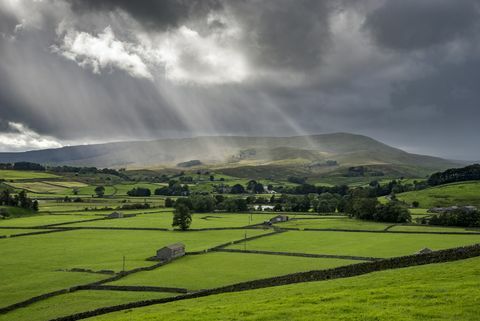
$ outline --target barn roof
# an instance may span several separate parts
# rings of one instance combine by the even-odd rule
[[[164,247],[167,248],[168,248],[172,250],[184,249],[185,247],[186,246],[182,243],[173,243],[175,244],[171,244]]]

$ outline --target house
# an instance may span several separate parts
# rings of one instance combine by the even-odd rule
[[[156,256],[155,258],[160,260],[169,261],[174,259],[185,255],[185,245],[181,243],[176,243],[164,247],[158,250],[157,251]]]
[[[425,254],[433,252],[431,249],[427,248],[424,248],[419,251],[414,254]]]
[[[108,215],[107,214],[107,218],[113,219],[118,218],[122,218],[124,217],[123,213],[119,212],[114,212],[112,213]]]
[[[270,205],[255,205],[254,208],[255,210],[260,211],[272,211],[274,210],[274,206]]]
[[[431,213],[440,213],[438,214],[444,213],[448,213],[453,212],[459,210],[465,213],[471,213],[477,211],[477,207],[473,206],[460,206],[462,207],[456,206],[452,206],[450,207],[434,207],[429,209],[428,212]]]
[[[270,223],[272,223],[285,222],[289,220],[289,217],[285,215],[278,215],[270,219]]]

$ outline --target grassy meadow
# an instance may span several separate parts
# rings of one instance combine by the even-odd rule
[[[222,320],[261,320],[268,321],[281,320],[304,321],[329,320],[389,320],[396,321],[455,320],[474,321],[478,320],[478,307],[480,303],[480,258],[473,258],[468,260],[378,272],[356,277],[326,281],[297,284],[235,293],[223,294],[197,299],[176,302],[117,312],[88,319],[92,321],[151,321],[170,320],[178,321],[197,320],[201,321]]]
[[[362,262],[368,257],[385,258],[413,254],[426,247],[436,250],[480,243],[480,231],[472,229],[369,222],[350,218],[341,214],[321,215],[313,212],[285,213],[291,220],[270,226],[261,224],[279,214],[274,212],[231,213],[227,212],[193,213],[190,231],[179,231],[172,228],[173,208],[165,208],[165,196],[131,197],[126,193],[134,187],[150,188],[151,192],[166,184],[140,179],[145,172],[137,172],[138,179],[126,181],[111,175],[57,175],[46,173],[0,170],[3,187],[9,186],[15,194],[24,188],[30,198],[39,200],[39,212],[12,207],[0,206],[11,215],[0,222],[0,255],[0,309],[46,293],[101,281],[117,275],[119,280],[105,284],[114,288],[108,290],[89,289],[53,296],[0,315],[0,321],[46,321],[93,309],[132,302],[176,296],[170,293],[115,288],[119,286],[175,287],[195,291],[299,272],[332,268]],[[478,283],[475,277],[479,275],[478,259],[374,273],[359,277],[331,281],[307,283],[209,297],[130,310],[89,319],[102,321],[139,320],[335,320],[384,320],[388,309],[392,320],[408,320],[401,317],[407,315],[409,320],[425,320],[427,314],[434,320],[440,320],[440,312],[451,319],[474,320],[474,304],[478,304]],[[398,194],[398,198],[408,201],[419,198],[422,208],[410,209],[413,218],[428,216],[426,209],[436,198],[454,202],[463,198],[473,203],[478,181],[462,185],[456,184],[411,193]],[[189,190],[199,192],[212,191],[216,184],[246,184],[251,179],[233,176],[236,171],[214,171],[215,181],[209,181],[209,175],[183,174],[194,178]],[[167,264],[148,271],[138,271],[125,276],[122,272],[155,265],[156,261],[149,260],[160,248],[178,242],[185,244],[187,254]],[[264,184],[291,186],[295,184],[274,176],[259,180]],[[123,210],[121,206],[148,203],[150,208]],[[136,216],[116,219],[105,218],[114,211]],[[238,252],[205,251],[221,245]],[[242,253],[243,249],[284,253],[273,254]],[[100,185],[105,186],[105,195],[97,198],[94,189]],[[345,178],[353,184],[364,185],[366,178]],[[297,256],[302,253],[334,256],[331,258]],[[314,178],[311,183],[321,185],[330,183]],[[46,234],[10,236],[45,231],[51,232]],[[433,197],[441,190],[447,197]],[[331,231],[308,231],[304,229],[326,229]],[[428,234],[424,232],[442,232],[447,234]],[[260,237],[243,242],[243,238]],[[257,194],[269,198],[269,194]],[[453,274],[457,283],[450,279]],[[255,173],[253,166],[249,171]]]
[[[414,201],[418,201],[420,203],[420,207],[425,208],[450,206],[455,205],[459,206],[466,205],[471,205],[480,207],[480,181],[473,181],[471,182],[464,182],[448,184],[429,188],[424,190],[402,193],[397,195],[397,198],[410,204]]]

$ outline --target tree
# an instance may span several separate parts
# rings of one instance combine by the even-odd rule
[[[214,198],[210,196],[196,195],[192,197],[191,198],[192,206],[194,211],[197,212],[210,212],[214,210],[215,206],[215,202]]]
[[[103,197],[105,192],[105,187],[103,186],[97,186],[94,191],[98,198],[99,197]]]
[[[395,223],[405,223],[411,221],[411,217],[409,211],[405,207],[401,205],[397,202],[390,202],[384,205],[382,204],[378,205],[372,218],[376,221]]]
[[[36,211],[36,213],[39,209],[39,204],[37,200],[34,200],[32,204],[32,210]]]
[[[230,191],[231,194],[243,194],[245,193],[245,189],[242,185],[238,184],[233,185]]]
[[[259,183],[256,183],[253,187],[252,192],[256,194],[260,194],[265,192],[265,190],[263,184]]]
[[[421,204],[417,201],[413,201],[412,203],[412,207],[414,208],[418,208],[420,205]]]
[[[167,197],[165,200],[165,207],[173,207],[174,203],[174,202],[171,198]]]
[[[131,190],[127,192],[128,197],[129,196],[138,197],[147,197],[151,196],[151,192],[149,188],[137,187],[136,187]]]
[[[187,230],[190,226],[192,219],[189,208],[184,204],[181,203],[176,205],[174,212],[173,218],[172,227],[178,227],[183,231]]]

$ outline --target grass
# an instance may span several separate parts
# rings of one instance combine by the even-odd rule
[[[23,217],[30,216],[38,214],[37,213],[31,210],[18,207],[8,206],[0,206],[0,208],[1,210],[6,212],[9,216],[9,218]],[[3,220],[0,220],[0,226],[2,221]]]
[[[4,229],[0,228],[0,236],[8,236],[16,234],[22,234],[36,232],[44,231],[46,230],[34,229]]]
[[[47,194],[67,194],[70,192],[67,188],[59,186],[48,184],[44,182],[18,182],[14,183],[10,183],[6,184],[16,189],[23,190],[34,193]]]
[[[247,245],[247,249],[254,250],[277,251],[304,253],[360,256],[383,257],[389,257],[413,254],[419,250],[426,247],[435,250],[456,247],[480,242],[480,235],[438,235],[416,234],[373,233],[357,232],[326,232],[291,231],[284,233],[275,235],[264,238],[248,241]],[[243,244],[230,245],[230,248],[243,249]]]
[[[79,291],[54,297],[47,300],[38,302],[26,308],[16,310],[5,315],[0,315],[0,321],[22,321],[26,320],[33,321],[45,321],[59,317],[107,306],[116,305],[135,301],[164,298],[175,294],[169,293],[147,292],[112,291]]]
[[[0,307],[20,301],[33,296],[74,285],[81,284],[105,278],[105,275],[70,272],[63,272],[58,270],[77,268],[86,268],[96,270],[107,269],[119,272],[122,268],[122,257],[126,256],[126,269],[131,269],[136,267],[152,265],[153,263],[144,259],[154,255],[156,250],[171,243],[182,242],[186,245],[187,251],[200,251],[222,243],[244,238],[244,230],[224,231],[178,232],[137,231],[87,230],[62,232],[26,237],[0,239],[0,262],[2,278],[0,285]],[[258,235],[264,231],[248,231],[248,235]]]
[[[89,186],[86,184],[81,182],[73,181],[44,181],[44,183],[55,185],[67,188],[79,188]]]
[[[468,232],[472,233],[476,232],[479,233],[480,231],[468,230],[464,228],[458,227],[444,227],[438,226],[422,225],[424,226],[416,225],[398,225],[389,229],[389,230],[394,231],[411,231],[418,232],[416,231],[438,232]]]
[[[270,277],[297,272],[329,268],[359,262],[349,260],[294,257],[256,254],[212,252],[204,255],[187,256],[152,271],[138,273],[112,283],[112,285],[143,285],[187,288],[189,290],[197,290],[211,288],[257,279]]]
[[[198,213],[192,215],[192,223],[190,228],[194,229],[207,228],[236,227],[241,227],[254,224],[259,224],[275,216],[270,214],[253,214],[215,213]],[[73,227],[77,226],[90,227],[94,226],[125,227],[148,228],[154,227],[159,228],[172,228],[173,211],[151,214],[139,215],[134,217],[118,219],[80,223],[69,225]]]
[[[10,219],[0,220],[0,227],[34,227],[53,224],[63,223],[96,218],[101,218],[101,217],[89,215],[37,215],[33,216],[25,217]]]
[[[7,180],[13,180],[34,179],[43,179],[58,178],[59,176],[53,174],[42,172],[27,171],[7,170],[0,170],[0,179]]]
[[[380,223],[358,220],[346,217],[342,218],[330,218],[308,219],[303,220],[301,219],[288,221],[288,222],[277,224],[278,227],[293,228],[298,228],[302,229],[309,228],[332,229],[362,230],[383,230],[391,224],[385,223]]]
[[[471,182],[464,182],[448,184],[430,188],[423,190],[397,194],[397,198],[410,204],[414,201],[418,201],[420,203],[420,207],[425,208],[448,206],[459,205],[457,206],[466,205],[480,206],[480,181],[473,181]]]
[[[452,320],[477,321],[480,301],[479,277],[480,273],[480,257],[467,260],[378,272],[356,277],[318,282],[304,283],[242,292],[225,294],[117,312],[89,319],[93,321],[158,321],[162,320],[179,321],[193,320],[204,321],[220,320],[225,321],[274,321],[278,320],[301,321],[329,320],[340,321],[365,321],[369,320],[384,321],[399,321]]]

